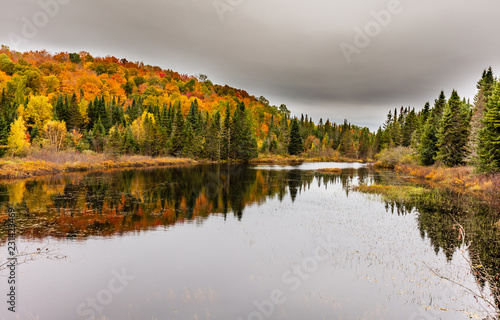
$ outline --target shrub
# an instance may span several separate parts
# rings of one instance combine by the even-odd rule
[[[375,156],[378,161],[374,166],[385,168],[394,168],[398,164],[412,165],[417,163],[415,153],[413,149],[409,147],[397,147],[395,148],[385,149]]]

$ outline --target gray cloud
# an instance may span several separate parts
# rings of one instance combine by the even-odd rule
[[[390,0],[365,0],[355,1],[327,0],[302,1],[294,0],[219,0],[223,3],[233,3],[232,10],[224,13],[222,22],[214,6],[215,0],[71,0],[68,4],[60,6],[59,12],[40,28],[37,35],[16,50],[46,49],[50,51],[88,51],[94,55],[113,55],[152,64],[190,74],[206,73],[216,83],[233,85],[257,96],[264,95],[274,104],[286,103],[293,114],[308,113],[317,121],[321,116],[340,123],[345,117],[354,123],[370,126],[373,130],[383,121],[388,110],[403,105],[421,108],[426,101],[433,101],[442,89],[448,94],[455,87],[462,96],[471,97],[475,94],[475,84],[484,68],[492,65],[494,71],[499,70],[500,42],[494,40],[498,26],[495,18],[500,9],[500,3],[489,0],[480,0],[473,2],[459,1],[401,0],[401,13],[392,15],[390,23],[378,32],[367,46],[351,56],[352,62],[348,63],[340,47],[341,43],[354,44],[355,27],[363,29],[374,19],[371,13],[387,9]],[[31,20],[34,14],[42,10],[38,1],[30,0],[10,1],[0,13],[0,42],[9,45],[8,33],[22,35],[23,17]],[[39,0],[46,3],[55,0]]]

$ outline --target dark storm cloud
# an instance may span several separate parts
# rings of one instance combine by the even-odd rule
[[[494,37],[499,29],[495,18],[500,9],[500,3],[483,0],[472,2],[445,0],[400,1],[397,12],[390,15],[385,26],[373,29],[369,44],[360,48],[347,59],[341,48],[342,43],[355,46],[356,27],[363,30],[376,20],[372,13],[390,9],[396,0],[335,1],[331,0],[300,1],[296,0],[193,0],[162,1],[143,0],[65,0],[56,14],[40,27],[36,35],[20,45],[17,50],[44,49],[51,51],[88,51],[94,55],[113,55],[173,69],[182,73],[194,74],[205,73],[216,83],[228,84],[244,89],[257,96],[264,95],[274,104],[286,103],[293,114],[308,113],[317,121],[321,117],[339,122],[346,118],[355,123],[369,126],[373,129],[383,121],[388,110],[403,105],[421,108],[426,101],[433,101],[443,88],[448,95],[454,87],[462,96],[471,97],[475,94],[475,84],[484,68],[492,64],[494,71],[499,70],[500,44]],[[0,21],[0,42],[9,45],[8,33],[22,36],[23,24],[43,9],[38,1],[16,0],[3,5]],[[40,0],[49,3],[56,0]]]

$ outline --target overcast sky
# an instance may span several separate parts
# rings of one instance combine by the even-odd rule
[[[307,113],[317,122],[320,117],[341,123],[345,117],[353,123],[376,129],[384,120],[389,109],[410,106],[420,110],[427,100],[432,102],[443,89],[449,98],[452,88],[457,89],[461,97],[474,97],[475,85],[484,69],[491,65],[496,75],[500,68],[499,14],[500,2],[493,0],[462,1],[458,0],[355,0],[114,0],[3,0],[0,18],[0,42],[20,51],[45,49],[53,53],[63,51],[72,52],[87,51],[96,56],[112,55],[192,75],[205,74],[215,83],[226,84],[246,90],[257,97],[263,95],[274,105],[286,104],[293,114]]]

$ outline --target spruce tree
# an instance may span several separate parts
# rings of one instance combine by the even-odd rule
[[[304,148],[302,138],[300,134],[300,129],[299,124],[297,118],[292,119],[292,120],[290,132],[290,140],[288,146],[288,151],[290,155],[297,155],[303,152]]]
[[[6,154],[8,141],[9,133],[9,128],[8,124],[3,115],[0,115],[0,156],[4,156]]]
[[[255,138],[252,133],[251,125],[246,113],[246,108],[244,103],[240,102],[236,108],[233,117],[232,125],[231,130],[231,144],[230,148],[233,159],[238,160],[248,161],[252,158],[257,156],[257,143]]]
[[[184,119],[180,105],[178,105],[177,108],[175,119],[175,125],[174,132],[172,138],[172,153],[177,156],[181,155],[183,150],[184,142],[183,130],[184,128]]]
[[[231,131],[232,121],[230,112],[230,108],[229,104],[226,105],[225,116],[223,125],[222,140],[222,154],[221,158],[229,160],[230,156],[231,142]]]
[[[466,147],[468,136],[468,111],[462,102],[457,92],[453,90],[452,94],[444,110],[442,118],[440,122],[440,126],[438,134],[438,149],[437,159],[446,166],[451,167],[464,164],[465,157],[467,153]]]
[[[218,110],[213,117],[205,141],[204,149],[206,157],[213,161],[219,161],[221,157],[221,127],[220,114]]]
[[[480,163],[480,167],[483,171],[492,172],[500,172],[500,80],[496,85],[492,94],[489,98],[487,105],[487,111],[483,121],[484,127],[480,133],[479,151]]]
[[[69,104],[68,115],[67,128],[71,130],[72,129],[79,129],[82,127],[83,123],[83,117],[81,114],[78,103],[76,94],[74,92],[73,94]]]
[[[469,139],[467,145],[468,157],[467,155],[466,161],[472,165],[476,166],[480,165],[479,149],[480,139],[480,133],[484,127],[484,118],[486,111],[486,105],[491,94],[490,81],[493,81],[493,75],[490,67],[488,71],[484,70],[482,77],[478,82],[477,86],[478,92],[475,97],[475,105],[472,112],[470,124],[470,130]]]
[[[438,151],[438,136],[439,127],[443,111],[446,104],[446,98],[443,91],[441,91],[439,98],[435,100],[434,108],[432,110],[423,127],[419,146],[418,147],[418,156],[420,164],[425,166],[434,165]]]

